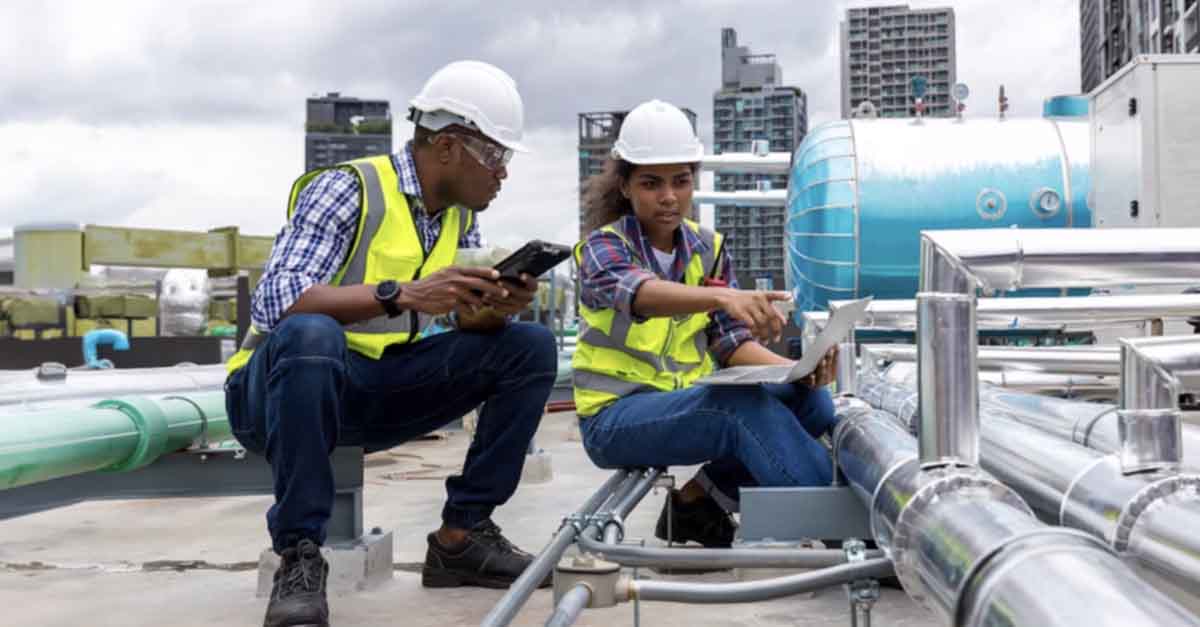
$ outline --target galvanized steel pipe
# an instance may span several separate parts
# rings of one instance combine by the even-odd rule
[[[627,482],[630,473],[626,470],[618,470],[570,517],[564,521],[562,526],[551,541],[513,583],[505,594],[481,621],[481,627],[503,627],[508,626],[529,597],[559,561],[563,553],[572,543],[585,523],[585,519],[608,501],[617,487]]]
[[[559,602],[550,618],[545,622],[545,627],[568,627],[574,624],[584,608],[588,606],[591,596],[591,590],[586,585],[578,584],[565,594]]]
[[[624,578],[618,583],[617,596],[620,601],[661,601],[700,604],[741,603],[764,601],[815,591],[863,579],[877,579],[887,577],[893,574],[892,562],[886,558],[875,558],[864,561],[833,566],[815,571],[757,581],[730,583],[699,583],[676,581],[649,581]]]

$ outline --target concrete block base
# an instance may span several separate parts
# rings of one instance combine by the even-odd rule
[[[734,548],[778,549],[823,549],[825,544],[815,540],[808,540],[785,542],[767,540],[751,542],[735,541]],[[735,578],[739,581],[752,581],[798,574],[806,571],[806,569],[742,568],[738,568],[733,570]],[[815,592],[801,593],[790,598],[810,599],[816,596]]]
[[[527,454],[522,472],[521,483],[534,484],[546,483],[552,480],[553,476],[552,459],[551,455],[545,451],[540,449],[536,452],[531,454]]]
[[[377,528],[353,542],[336,544],[322,547],[322,555],[329,565],[329,577],[327,583],[327,593],[332,596],[342,596],[372,588],[391,579],[393,572],[393,536],[391,532],[383,532]],[[271,593],[274,575],[280,563],[280,557],[269,548],[261,552],[259,561],[257,597],[268,597]]]

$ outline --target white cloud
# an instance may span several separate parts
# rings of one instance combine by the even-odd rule
[[[499,199],[480,220],[490,241],[511,247],[533,236],[570,242],[577,233],[578,184],[575,115],[581,111],[627,108],[655,96],[698,111],[704,143],[711,145],[711,97],[720,80],[720,27],[732,26],[752,51],[777,53],[786,83],[801,86],[809,96],[810,126],[837,118],[840,107],[838,23],[847,7],[865,2],[704,0],[653,4],[619,1],[489,3],[360,1],[331,4],[324,2],[79,2],[52,3],[19,2],[0,5],[0,57],[15,62],[0,64],[0,166],[6,184],[0,187],[0,233],[21,222],[49,220],[196,229],[238,224],[246,233],[274,234],[282,220],[287,190],[303,166],[303,98],[324,91],[391,99],[395,118],[402,119],[406,101],[432,70],[455,57],[483,58],[507,68],[517,79],[526,98],[532,155],[518,155]],[[957,18],[958,77],[973,88],[969,115],[995,115],[995,88],[1005,83],[1015,115],[1039,115],[1043,97],[1079,90],[1078,4],[1072,0],[963,0],[945,3],[919,0],[912,6],[954,5]],[[408,123],[396,123],[397,143],[410,134]]]

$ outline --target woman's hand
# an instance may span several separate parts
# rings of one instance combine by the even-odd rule
[[[797,382],[810,388],[823,387],[833,382],[836,378],[838,357],[837,348],[836,346],[830,349],[821,360],[812,373],[811,373]]]
[[[717,299],[721,309],[731,316],[747,325],[754,336],[762,342],[779,341],[782,337],[782,331],[787,323],[786,316],[771,304],[774,301],[786,301],[792,298],[791,293],[779,291],[755,291],[724,288],[708,288],[721,290]]]

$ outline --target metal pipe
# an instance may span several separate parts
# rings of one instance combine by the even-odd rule
[[[1119,453],[1122,448],[1120,432],[1118,408],[1114,405],[1048,397],[981,384],[979,388],[980,409],[999,411],[1011,419],[1063,439],[1103,453]],[[916,402],[916,389],[912,382],[891,382],[889,369],[887,378],[863,373],[859,397],[873,407],[894,414],[907,429],[915,430]],[[1185,466],[1200,468],[1200,425],[1185,423],[1180,426],[1181,463]]]
[[[918,365],[920,420],[918,433],[921,466],[927,468],[943,465],[978,465],[978,412],[976,351],[977,335],[974,323],[974,297],[966,294],[922,293],[917,295],[918,307]]]
[[[629,471],[623,469],[615,472],[608,479],[562,526],[549,543],[513,583],[505,594],[481,621],[481,627],[507,627],[520,609],[558,562],[565,550],[571,545],[584,523],[584,519],[591,515],[609,499],[618,486],[627,481]]]
[[[920,291],[971,293],[978,287],[986,293],[1019,289],[1048,287],[1063,288],[1129,285],[1192,285],[1200,274],[1200,229],[1190,228],[1118,229],[989,229],[985,238],[976,230],[923,231],[921,235],[921,264]]]
[[[756,581],[732,583],[699,583],[676,581],[648,581],[623,578],[618,585],[618,600],[661,601],[700,604],[743,603],[763,601],[816,591],[862,579],[883,578],[893,575],[892,562],[886,558],[875,558],[860,562],[833,566],[815,571]]]
[[[1048,521],[1084,531],[1103,540],[1120,554],[1128,555],[1170,583],[1169,592],[1185,591],[1193,598],[1187,599],[1193,607],[1200,603],[1200,541],[1194,532],[1200,522],[1200,475],[1161,471],[1128,474],[1116,455],[1105,455],[1061,440],[1004,416],[1001,412],[988,409],[982,426],[984,467],[1022,495]]]
[[[227,439],[231,436],[222,391],[154,398],[126,397],[105,400],[86,408],[6,413],[0,416],[0,490],[93,471],[128,471],[144,467],[164,454],[192,446]]]
[[[1135,294],[1131,295],[1029,298],[980,298],[977,303],[977,326],[981,329],[1047,328],[1058,329],[1077,327],[1092,328],[1102,326],[1134,323],[1154,319],[1181,319],[1200,315],[1200,294]],[[874,300],[867,306],[865,318],[858,327],[884,330],[916,330],[916,301],[912,299]],[[810,320],[823,327],[830,315],[825,312],[805,312],[806,322]],[[830,301],[828,305],[831,311],[855,301]]]
[[[705,155],[700,162],[701,169],[706,171],[725,172],[744,174],[787,174],[791,164],[791,152],[774,152],[760,155],[752,153],[728,153],[709,155]]]
[[[1118,347],[998,347],[979,347],[977,353],[977,364],[980,369],[1002,369],[1006,371],[1020,371],[1053,374],[1085,374],[1115,376],[1121,372],[1121,354]],[[911,364],[918,361],[918,346],[904,344],[872,344],[865,347],[873,359]]]
[[[680,548],[663,548],[608,544],[583,535],[577,540],[581,550],[596,555],[602,559],[629,567],[649,567],[687,569],[698,568],[778,568],[809,569],[827,567],[847,562],[844,551],[836,550],[799,549],[795,550],[738,548],[724,549]],[[872,558],[883,556],[881,551],[868,551],[867,556]]]
[[[1195,625],[1195,617],[1137,577],[1099,541],[1077,531],[1047,527],[1038,522],[1023,501],[1009,489],[978,469],[945,467],[923,470],[918,463],[915,441],[887,415],[855,399],[837,399],[839,422],[834,434],[834,454],[852,489],[869,507],[874,538],[892,556],[899,579],[911,597],[942,616],[945,622],[961,626],[1002,625],[1076,626],[1082,624]],[[1050,604],[1037,599],[1054,599]]]
[[[705,204],[722,205],[731,205],[741,207],[751,207],[766,206],[781,207],[786,205],[787,190],[769,190],[765,191],[733,191],[729,192],[715,191],[693,191],[693,202],[697,205]]]
[[[1121,339],[1121,409],[1157,409],[1178,408],[1178,397],[1185,387],[1185,378],[1192,379],[1200,375],[1200,335]]]
[[[857,394],[857,379],[858,369],[855,343],[851,341],[838,344],[838,356],[836,380],[836,389],[839,394]]]
[[[984,364],[980,363],[979,382],[983,384],[1035,393],[1065,394],[1072,397],[1077,396],[1103,399],[1116,398],[1119,383],[1117,377],[1096,375],[1053,374],[1020,370],[998,371],[982,370]],[[893,362],[885,368],[881,367],[885,361],[875,355],[870,344],[860,346],[862,369],[863,375],[882,373],[888,381],[915,385],[917,372],[915,362],[899,361]]]
[[[56,407],[67,401],[76,401],[79,406],[87,402],[117,396],[222,391],[227,374],[224,364],[201,366],[181,366],[165,368],[142,368],[99,370],[85,370],[69,369],[55,373],[51,376],[39,376],[39,369],[15,371],[0,371],[0,406],[23,406],[30,409]]]
[[[546,622],[544,627],[568,627],[574,624],[584,608],[588,606],[591,596],[591,589],[586,584],[577,584],[563,596],[556,607],[554,612]]]

